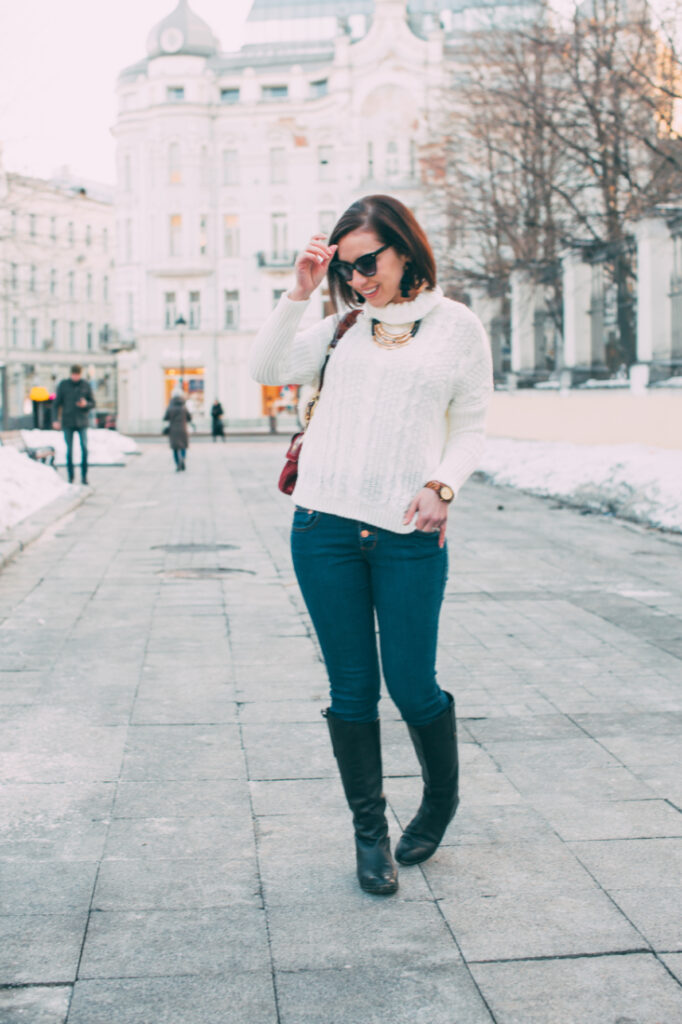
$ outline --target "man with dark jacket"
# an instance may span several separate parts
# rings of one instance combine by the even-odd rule
[[[66,444],[68,480],[72,484],[74,480],[73,451],[73,434],[78,432],[81,450],[81,483],[87,484],[88,459],[87,440],[87,429],[89,413],[95,404],[90,384],[81,377],[82,369],[79,365],[72,365],[69,378],[62,380],[59,384],[54,404],[54,420],[53,427],[57,429],[62,428]]]

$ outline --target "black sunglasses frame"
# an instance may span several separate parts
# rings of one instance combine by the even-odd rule
[[[330,270],[336,273],[344,282],[349,283],[352,279],[353,273],[356,269],[363,277],[370,277],[375,276],[377,272],[376,259],[378,255],[390,247],[390,244],[385,244],[378,249],[372,252],[364,254],[352,263],[339,260],[335,258],[330,264]],[[363,270],[360,264],[370,259],[370,263],[366,270]]]

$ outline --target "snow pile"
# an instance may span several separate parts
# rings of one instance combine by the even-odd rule
[[[70,490],[70,485],[63,481],[53,469],[31,460],[28,456],[9,446],[0,446],[0,533],[12,526]]]
[[[116,431],[105,429],[88,429],[88,462],[90,466],[115,465],[126,464],[126,455],[139,454],[139,448],[134,440]],[[46,445],[50,445],[55,448],[55,464],[62,466],[66,464],[66,447],[62,430],[24,430],[22,436],[27,446],[36,448]],[[78,435],[74,435],[73,456],[74,465],[78,466],[80,462],[80,447]]]
[[[492,483],[515,487],[534,494],[562,499],[569,504],[609,513],[624,518],[671,530],[682,532],[682,452],[633,444],[611,445],[582,445],[570,443],[488,439],[485,454],[478,469]]]

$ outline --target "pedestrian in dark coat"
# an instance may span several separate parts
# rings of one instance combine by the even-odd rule
[[[95,403],[90,384],[81,377],[82,369],[79,365],[72,365],[69,377],[59,383],[54,404],[54,429],[62,428],[65,440],[68,479],[71,484],[74,480],[73,451],[73,435],[78,432],[81,449],[81,483],[87,484],[88,461],[87,432],[89,414]]]
[[[177,471],[184,471],[186,467],[185,463],[187,449],[189,444],[188,427],[191,417],[183,395],[179,392],[174,392],[163,419],[169,423],[168,435]]]
[[[219,399],[216,398],[211,408],[212,430],[212,436],[214,443],[217,437],[221,437],[224,442],[225,436],[223,422],[224,411]]]

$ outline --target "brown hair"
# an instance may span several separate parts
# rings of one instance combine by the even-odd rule
[[[403,295],[425,283],[430,289],[436,286],[436,270],[434,256],[425,233],[410,210],[400,201],[388,195],[370,195],[355,201],[342,215],[331,232],[328,245],[337,244],[348,233],[361,228],[373,231],[381,242],[394,248],[400,254],[408,257],[401,282],[401,291]],[[365,299],[361,296],[333,270],[334,262],[332,258],[328,273],[330,296],[336,310],[340,305],[355,306],[364,303]]]

